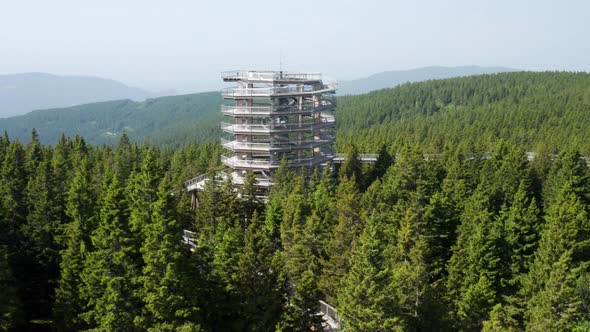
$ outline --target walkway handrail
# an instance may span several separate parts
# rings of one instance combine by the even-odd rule
[[[261,168],[277,168],[281,165],[281,160],[276,160],[272,161],[268,160],[263,160],[251,159],[243,160],[234,155],[222,155],[221,158],[222,163],[229,166],[246,167],[255,167],[257,166]],[[295,167],[315,165],[332,159],[332,157],[327,155],[321,155],[323,156],[309,158],[299,159],[292,159],[288,160],[290,165]]]
[[[336,323],[339,325],[335,328],[337,328],[341,327],[343,322],[342,318],[339,315],[337,309],[332,306],[324,301],[320,300],[319,302],[320,306],[320,312],[331,319]]]
[[[202,174],[198,176],[191,179],[187,181],[185,181],[185,187],[189,187],[195,184],[204,180],[209,175],[205,174]]]

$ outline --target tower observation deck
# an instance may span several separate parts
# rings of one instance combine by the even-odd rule
[[[333,158],[333,151],[335,120],[333,112],[336,107],[335,84],[325,84],[322,80],[321,74],[307,73],[290,73],[279,71],[230,71],[222,73],[222,79],[226,82],[236,82],[236,86],[227,88],[222,91],[224,99],[229,100],[231,104],[222,106],[222,113],[230,120],[220,125],[227,136],[221,140],[228,153],[222,157],[222,162],[233,170],[232,177],[237,184],[242,183],[247,171],[252,171],[257,177],[258,186],[265,187],[271,186],[274,173],[284,157],[291,167],[313,167],[325,163]]]
[[[248,171],[255,173],[258,188],[262,191],[273,185],[273,176],[284,158],[290,167],[297,168],[303,167],[312,168],[326,163],[334,158],[333,147],[335,136],[335,119],[334,112],[336,108],[336,83],[323,83],[321,74],[311,73],[295,73],[279,71],[230,71],[221,73],[224,82],[236,84],[222,90],[223,98],[228,102],[220,108],[226,119],[220,126],[225,134],[221,142],[227,152],[220,160],[231,170],[232,180],[237,187],[243,184]],[[198,190],[204,185],[198,181],[188,182],[187,190]]]

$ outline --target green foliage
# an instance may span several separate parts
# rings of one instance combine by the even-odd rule
[[[294,293],[282,315],[280,321],[276,327],[276,331],[297,331],[320,330],[322,325],[322,316],[318,313],[319,297],[319,289],[318,291],[315,275],[311,270],[307,270],[302,273],[294,290]]]
[[[0,247],[0,331],[9,331],[15,328],[20,322],[21,317],[18,317],[22,314],[21,309],[21,304],[19,300],[18,291],[16,284],[16,280],[8,261],[8,256],[4,247]]]
[[[359,227],[359,195],[354,180],[349,180],[343,176],[337,190],[336,195],[337,226],[333,229],[332,235],[329,239],[326,246],[326,254],[327,258],[323,259],[321,263],[323,268],[319,286],[330,302],[335,303],[342,278],[343,278],[349,269],[351,250],[355,233]]]
[[[379,151],[380,156],[374,165],[361,164],[351,157],[335,178],[331,165],[317,170],[292,170],[284,165],[276,172],[268,203],[259,199],[254,174],[249,173],[243,187],[235,191],[230,176],[220,180],[219,144],[189,144],[177,150],[137,144],[137,131],[119,135],[117,147],[87,145],[83,138],[61,136],[55,146],[42,146],[43,129],[25,146],[0,136],[0,284],[0,330],[33,330],[41,328],[58,330],[239,331],[320,330],[319,299],[327,301],[339,310],[346,330],[411,330],[462,331],[583,330],[588,327],[590,304],[590,174],[583,155],[588,154],[586,122],[588,74],[559,73],[512,73],[407,85],[362,96],[341,98],[338,144],[343,147],[354,132],[354,145],[349,155]],[[184,181],[203,173],[210,174],[204,190],[198,193],[198,210],[190,210],[191,195],[184,191]],[[146,109],[170,107],[179,100],[138,103]],[[182,230],[191,229],[196,245],[190,248],[183,244]],[[539,152],[533,161],[527,160],[526,150]]]
[[[10,136],[23,141],[29,140],[28,134],[33,128],[37,129],[41,141],[46,144],[55,144],[63,132],[72,136],[78,134],[82,135],[89,143],[97,145],[105,144],[114,145],[125,132],[134,142],[149,142],[172,147],[184,146],[195,142],[204,143],[216,140],[221,134],[218,124],[221,118],[219,110],[222,101],[221,96],[218,92],[201,93],[148,99],[142,102],[136,102],[129,100],[121,100],[93,103],[65,108],[44,110],[32,112],[22,116],[4,119],[0,119],[0,128],[5,128]]]
[[[377,152],[383,142],[387,142],[390,151],[399,151],[408,141],[417,144],[430,153],[441,153],[445,147],[464,148],[471,146],[479,147],[485,151],[492,151],[499,140],[504,139],[519,145],[527,151],[539,152],[558,149],[572,148],[580,150],[583,155],[590,155],[589,116],[590,101],[587,97],[587,90],[590,80],[590,73],[536,72],[515,72],[457,78],[406,84],[390,89],[385,89],[358,96],[346,96],[338,99],[337,147],[342,150],[353,142],[364,153]]]
[[[497,285],[502,271],[500,257],[501,253],[499,243],[501,238],[500,225],[493,219],[493,208],[489,195],[484,188],[478,188],[466,204],[464,213],[461,218],[462,222],[459,228],[457,240],[452,249],[453,254],[448,263],[447,300],[450,305],[450,316],[457,330],[468,331],[481,329],[481,325],[496,302]]]
[[[192,284],[191,272],[188,257],[184,252],[182,242],[182,228],[179,222],[175,208],[174,196],[170,195],[171,189],[168,179],[164,177],[158,188],[157,199],[154,203],[152,218],[153,222],[144,226],[144,240],[141,248],[144,264],[142,274],[139,278],[144,288],[140,291],[145,306],[140,325],[155,329],[161,329],[163,325],[168,329],[179,328],[189,323],[195,323],[198,317],[197,299],[195,295],[195,288]]]
[[[61,252],[60,270],[61,274],[56,291],[56,297],[54,307],[54,314],[57,328],[64,331],[81,329],[85,326],[78,316],[83,312],[85,302],[80,295],[82,284],[81,275],[86,257],[91,248],[89,235],[94,228],[96,203],[94,194],[91,189],[90,182],[90,167],[88,159],[84,159],[78,168],[69,191],[66,206],[66,214],[69,220],[63,233],[64,241],[64,247]]]
[[[354,331],[378,331],[401,330],[405,328],[399,318],[400,309],[395,298],[394,287],[390,287],[391,276],[384,252],[386,242],[383,230],[383,223],[373,216],[368,219],[362,232],[352,251],[350,268],[341,282],[342,289],[338,290],[338,299],[339,309],[346,323],[347,329]]]
[[[584,205],[569,181],[563,188],[554,204],[550,206],[547,216],[547,222],[542,234],[537,251],[529,273],[524,282],[523,292],[528,299],[526,317],[528,321],[526,325],[528,330],[536,331],[545,330],[565,330],[572,329],[577,321],[588,319],[588,311],[583,309],[585,304],[589,301],[588,293],[575,286],[588,276],[588,263],[590,248],[588,237],[590,233],[590,220]]]
[[[106,330],[134,330],[134,319],[139,315],[140,303],[133,285],[139,273],[139,268],[134,258],[136,254],[132,245],[133,239],[127,223],[128,217],[128,204],[125,198],[123,188],[115,177],[108,186],[108,190],[100,208],[100,217],[98,226],[92,233],[91,238],[93,251],[88,254],[81,277],[83,282],[82,295],[87,304],[85,313],[80,314],[87,324]]]
[[[280,275],[273,264],[276,249],[269,233],[265,231],[263,222],[255,211],[245,235],[245,243],[238,262],[238,285],[240,314],[243,321],[243,330],[254,331],[273,331],[279,319],[284,301],[284,295],[285,291],[279,281]]]

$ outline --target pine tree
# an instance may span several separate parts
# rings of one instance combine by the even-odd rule
[[[531,298],[527,315],[528,320],[526,324],[529,331],[561,331],[572,330],[580,319],[589,320],[590,314],[586,311],[581,310],[581,305],[583,300],[580,295],[576,290],[576,285],[580,272],[587,273],[576,269],[572,269],[572,261],[571,252],[567,252],[560,256],[558,261],[552,264],[551,270],[542,290]]]
[[[10,141],[8,137],[8,135],[6,131],[3,132],[5,133],[1,136],[0,137],[0,165],[2,165],[4,161],[5,156],[9,146],[10,146]]]
[[[139,279],[143,285],[141,293],[145,307],[141,326],[157,329],[173,329],[190,324],[197,325],[198,312],[194,289],[191,282],[188,257],[184,252],[182,242],[182,228],[176,215],[174,196],[170,195],[171,187],[166,177],[159,184],[157,200],[154,204],[153,213],[153,224],[146,225],[145,240],[141,249],[144,263],[143,274]]]
[[[399,160],[391,167],[387,171],[382,180],[382,186],[378,198],[379,208],[386,212],[392,208],[398,201],[409,200],[411,195],[413,200],[417,198],[421,200],[421,204],[426,205],[430,196],[438,189],[439,183],[439,170],[437,164],[425,160],[422,151],[416,148],[405,147],[402,151]]]
[[[316,281],[315,273],[310,269],[304,271],[298,281],[286,307],[281,316],[281,320],[276,327],[276,331],[318,331],[322,329],[322,324],[323,320],[319,311],[319,292]]]
[[[33,174],[39,164],[43,158],[43,149],[39,140],[38,133],[34,127],[31,134],[31,141],[27,144],[25,148],[26,164],[26,168],[27,174]]]
[[[51,164],[53,173],[54,185],[53,205],[55,210],[52,214],[56,217],[56,221],[60,226],[66,222],[65,206],[66,202],[66,194],[69,189],[70,182],[73,177],[73,167],[71,157],[71,141],[65,137],[65,134],[62,134],[54,149]]]
[[[319,286],[330,303],[335,303],[336,298],[341,280],[348,271],[352,245],[354,237],[358,230],[360,202],[354,179],[342,177],[336,195],[336,207],[338,222],[337,226],[333,229],[333,234],[327,246],[327,259],[321,261],[322,267],[322,276],[319,282]]]
[[[388,260],[388,268],[391,272],[391,277],[390,291],[396,300],[395,308],[399,308],[398,320],[400,324],[410,330],[430,330],[440,325],[438,314],[434,309],[436,302],[434,298],[431,283],[434,268],[430,263],[431,259],[430,242],[433,236],[424,217],[424,208],[418,204],[419,200],[415,199],[407,203],[401,203],[396,208],[394,219],[398,225],[395,230],[395,235],[385,254]]]
[[[375,162],[372,167],[369,178],[367,180],[367,185],[369,185],[374,181],[383,177],[388,169],[394,164],[394,157],[389,153],[385,144],[382,144],[380,150],[379,148],[378,156]]]
[[[236,220],[228,220],[223,218],[218,220],[215,236],[212,244],[213,248],[213,268],[211,272],[213,276],[213,281],[217,284],[212,287],[221,291],[214,300],[214,305],[216,308],[217,312],[213,313],[216,317],[212,320],[216,330],[241,330],[243,322],[239,318],[239,308],[240,308],[238,271],[239,265],[240,254],[243,247],[243,229],[240,223]]]
[[[530,181],[530,175],[527,167],[528,165],[524,151],[520,148],[510,145],[505,141],[501,141],[498,145],[496,153],[485,163],[485,167],[489,167],[489,171],[484,168],[482,172],[482,176],[487,177],[486,181],[489,181],[490,190],[494,191],[494,199],[496,202],[496,210],[500,210],[503,205],[510,206],[514,200],[514,196],[519,188],[519,184],[523,181]]]
[[[270,194],[269,201],[266,205],[264,223],[265,232],[267,232],[273,241],[277,246],[280,246],[280,230],[283,217],[283,208],[280,199]]]
[[[446,271],[445,266],[452,255],[451,248],[456,241],[457,233],[457,228],[460,223],[460,218],[465,202],[469,197],[470,192],[468,186],[467,181],[463,176],[461,164],[456,158],[453,163],[447,167],[447,174],[442,182],[440,191],[435,192],[430,196],[428,204],[425,208],[424,216],[433,237],[429,240],[429,247],[431,254],[431,263],[433,283],[440,293],[444,292],[441,281],[446,275]]]
[[[8,280],[14,280],[13,277],[29,275],[30,271],[24,261],[29,259],[22,250],[22,236],[20,229],[26,219],[26,206],[24,196],[26,183],[24,151],[20,143],[16,141],[8,146],[5,155],[0,174],[0,211],[0,247],[1,259],[8,262],[8,270],[0,272],[6,274],[2,277]],[[14,318],[19,317],[23,319],[10,319],[10,324],[28,322],[34,311],[34,307],[29,306],[26,298],[28,286],[24,280],[16,279],[16,283],[7,288],[6,291],[13,295],[17,292],[18,296],[7,303],[5,299],[0,300],[3,304],[7,304],[8,313]],[[22,310],[17,310],[20,302]]]
[[[512,283],[519,282],[516,280],[528,272],[529,266],[533,259],[533,255],[537,248],[538,241],[541,227],[540,212],[534,197],[530,198],[526,182],[522,181],[514,197],[514,201],[510,209],[498,216],[504,221],[505,237],[505,241],[509,247],[510,257],[510,273],[514,279]]]
[[[366,222],[363,231],[353,247],[351,258],[350,268],[339,285],[341,289],[337,290],[338,298],[338,309],[341,316],[344,320],[347,328],[353,331],[381,331],[404,330],[403,322],[399,320],[399,309],[396,305],[397,302],[390,286],[390,272],[383,253],[386,245],[382,221],[372,215]]]
[[[80,315],[91,327],[106,330],[135,330],[134,320],[139,316],[139,311],[142,306],[134,286],[135,279],[139,274],[139,269],[134,258],[137,254],[134,250],[133,243],[133,237],[128,227],[128,205],[118,179],[114,177],[108,187],[108,190],[101,206],[98,228],[94,230],[91,236],[93,250],[87,257],[82,275],[82,298],[87,302],[86,311]]]
[[[310,230],[313,234],[315,255],[322,260],[327,259],[327,247],[332,235],[332,231],[336,224],[335,190],[336,189],[330,168],[326,166],[321,177],[318,181],[314,188],[308,195],[308,205],[311,209],[311,214],[310,218],[315,218],[311,224],[315,226]]]
[[[537,206],[535,198],[529,198],[528,181],[522,180],[512,202],[510,208],[503,207],[498,216],[498,221],[503,223],[504,260],[507,267],[507,271],[501,282],[499,295],[501,295],[501,303],[495,306],[490,315],[490,321],[484,323],[484,327],[489,330],[497,329],[512,330],[522,330],[523,313],[527,303],[519,291],[522,286],[522,281],[528,272],[534,258],[533,254],[537,248],[541,226],[540,212]]]
[[[293,190],[295,173],[290,167],[286,157],[283,157],[280,166],[277,170],[274,175],[274,183],[270,191],[269,199],[277,199],[281,201],[286,198],[289,193]]]
[[[123,133],[120,138],[117,146],[115,152],[115,156],[114,173],[115,175],[121,183],[125,184],[132,172],[136,167],[138,161],[137,146],[131,144],[128,137],[126,133]]]
[[[78,168],[69,191],[66,206],[66,214],[69,221],[65,226],[64,235],[64,247],[61,252],[60,271],[61,273],[56,291],[56,298],[54,308],[54,313],[57,329],[65,331],[78,330],[84,327],[83,322],[78,318],[84,307],[84,302],[79,291],[82,286],[81,275],[87,255],[91,249],[90,236],[95,227],[95,210],[96,198],[91,186],[90,166],[87,158],[84,158]]]
[[[568,183],[577,196],[578,195],[584,204],[590,207],[590,174],[586,163],[577,151],[566,151],[559,154],[552,166],[543,187],[543,206],[546,212],[550,206],[555,205],[564,186]]]
[[[28,211],[25,223],[21,226],[22,244],[20,251],[23,256],[19,259],[27,264],[28,272],[19,279],[26,284],[27,294],[25,302],[32,309],[28,312],[36,317],[47,319],[51,314],[51,308],[54,297],[54,289],[59,273],[59,250],[57,240],[61,227],[55,214],[54,196],[55,197],[50,155],[45,153],[28,182],[25,195]]]
[[[156,150],[150,148],[147,151],[139,172],[132,172],[129,178],[127,192],[130,210],[129,225],[135,239],[135,245],[137,252],[145,237],[144,230],[146,230],[152,222],[151,218],[152,216],[154,204],[157,199],[158,185],[162,175]],[[138,263],[141,259],[137,257]]]
[[[257,182],[255,174],[253,172],[249,171],[246,176],[242,188],[240,188],[240,209],[242,213],[244,222],[244,226],[245,228],[252,218],[255,211],[259,213],[262,209],[262,201],[258,197],[256,183]]]
[[[459,233],[457,241],[452,250],[453,254],[448,264],[447,292],[446,296],[450,306],[449,315],[456,330],[467,331],[481,329],[483,321],[488,319],[488,315],[497,301],[497,294],[499,279],[503,271],[500,260],[501,255],[499,244],[501,227],[493,218],[493,205],[490,201],[490,196],[485,190],[484,184],[470,198],[465,207],[465,211],[461,217],[462,223],[459,228]]]
[[[482,331],[487,332],[505,331],[510,332],[517,332],[523,330],[522,321],[518,319],[522,314],[521,310],[510,303],[504,306],[501,302],[495,305],[490,313],[489,319],[483,322]]]
[[[72,148],[71,157],[72,163],[75,167],[75,165],[80,165],[83,160],[88,157],[89,157],[89,148],[83,138],[77,134],[76,134],[72,143]]]
[[[16,281],[8,262],[8,256],[4,245],[0,245],[0,331],[11,331],[21,324],[22,314],[21,309],[21,305],[16,285]]]
[[[573,188],[571,183],[566,183],[556,200],[550,207],[546,217],[546,224],[541,237],[534,261],[530,268],[529,274],[523,281],[523,293],[528,300],[527,306],[528,310],[525,314],[527,330],[535,331],[542,330],[565,330],[572,329],[578,320],[589,320],[588,310],[582,310],[583,304],[590,302],[590,297],[587,292],[583,294],[576,286],[577,282],[589,274],[588,263],[590,256],[590,243],[587,239],[590,235],[590,221],[581,199]]]
[[[229,223],[233,225],[234,221],[239,220],[238,202],[230,174],[220,187],[217,181],[216,174],[209,174],[209,180],[205,183],[205,187],[203,191],[199,193],[199,207],[197,211],[197,215],[195,227],[204,236],[204,240],[209,241],[213,240],[217,232],[218,225],[221,223]]]
[[[8,247],[9,262],[11,259],[11,255],[16,251],[17,241],[20,237],[19,230],[20,226],[24,223],[26,216],[26,208],[24,196],[26,185],[26,177],[24,165],[25,161],[24,152],[20,143],[16,141],[9,146],[6,153],[0,174],[0,197],[2,197],[0,208],[1,224],[3,231],[0,238],[2,243]]]
[[[347,156],[345,161],[342,165],[339,172],[340,177],[345,177],[349,179],[355,179],[355,183],[358,190],[364,190],[364,185],[362,169],[362,165],[357,147],[353,144],[347,152]]]
[[[281,288],[277,271],[273,267],[273,260],[276,250],[276,246],[270,234],[265,229],[263,221],[258,216],[255,211],[245,236],[245,244],[240,255],[238,265],[238,288],[240,303],[240,316],[243,321],[243,330],[252,331],[274,331],[284,303],[284,296],[285,290]]]
[[[307,268],[310,262],[306,260],[310,258],[306,251],[304,240],[304,229],[306,217],[309,212],[303,186],[303,178],[298,177],[295,180],[296,184],[292,192],[287,197],[283,205],[283,219],[281,225],[281,241],[283,249],[287,258],[287,265],[290,278],[295,284],[301,275]]]

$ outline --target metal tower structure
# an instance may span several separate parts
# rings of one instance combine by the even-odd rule
[[[222,162],[230,169],[233,183],[237,188],[243,184],[248,171],[255,173],[259,190],[264,193],[273,183],[274,174],[284,158],[290,167],[295,168],[305,167],[310,168],[324,164],[334,158],[333,147],[335,136],[335,119],[334,112],[336,108],[336,83],[323,83],[321,74],[311,73],[294,73],[279,71],[230,71],[221,73],[224,82],[235,83],[235,86],[223,89],[222,94],[226,101],[221,110],[228,120],[220,125],[225,133],[222,144],[229,152],[222,157]],[[202,189],[207,178],[201,177],[186,182],[188,191]]]
[[[230,152],[222,158],[222,162],[232,169],[232,177],[237,185],[242,184],[247,171],[252,171],[256,176],[259,188],[267,188],[273,184],[273,175],[284,157],[291,168],[314,167],[325,163],[333,158],[333,151],[335,120],[333,112],[336,107],[335,84],[323,84],[321,74],[307,73],[289,73],[281,71],[231,71],[222,73],[222,80],[238,84],[222,91],[224,99],[229,100],[229,105],[222,105],[222,112],[230,121],[222,123],[222,129],[228,136],[222,140],[223,146]]]

